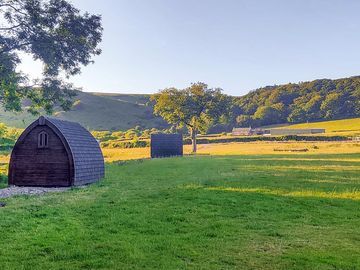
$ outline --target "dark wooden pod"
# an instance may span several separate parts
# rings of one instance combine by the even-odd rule
[[[104,177],[104,159],[98,143],[88,130],[77,123],[50,118],[42,116],[26,128],[17,141],[12,151],[10,159],[8,181],[9,185],[26,186],[42,186],[46,187],[65,186],[74,186],[92,183]]]
[[[151,157],[154,158],[165,157],[178,156],[182,156],[183,154],[183,138],[182,134],[152,134],[151,137]]]

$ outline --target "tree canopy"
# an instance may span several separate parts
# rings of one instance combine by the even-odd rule
[[[71,108],[71,99],[75,94],[73,86],[62,79],[62,77],[68,78],[73,75],[79,74],[82,66],[92,63],[92,57],[102,52],[98,47],[102,37],[101,16],[87,13],[83,14],[69,2],[65,0],[0,0],[0,101],[7,110],[21,111],[21,100],[26,99],[31,101],[29,112],[36,112],[39,108],[43,108],[50,113],[57,104],[65,110]],[[20,63],[19,52],[30,54],[34,60],[40,60],[43,64],[42,77],[31,83],[26,75],[16,70],[16,66]]]
[[[233,98],[233,116],[228,125],[250,126],[258,126],[289,122],[290,123],[309,122],[325,120],[360,117],[360,77],[351,77],[349,78],[333,80],[326,79],[318,80],[296,84],[291,83],[285,85],[264,87],[251,92],[245,96]]]
[[[174,88],[168,88],[163,90],[158,93],[151,96],[151,100],[155,102],[154,109],[154,113],[161,116],[169,123],[179,128],[187,127],[191,135],[193,144],[193,152],[196,152],[196,136],[198,132],[206,132],[209,127],[222,119],[227,113],[228,97],[222,93],[221,88],[208,88],[207,84],[198,82],[193,84],[189,87],[181,90]]]

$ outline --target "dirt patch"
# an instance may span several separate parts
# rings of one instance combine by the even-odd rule
[[[63,192],[68,190],[72,188],[70,187],[56,187],[52,188],[38,187],[25,187],[11,186],[6,188],[0,189],[0,198],[6,198],[18,195],[39,195],[50,192]]]

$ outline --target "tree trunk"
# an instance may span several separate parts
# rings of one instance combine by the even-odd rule
[[[191,133],[192,147],[192,153],[196,153],[197,149],[196,136],[197,134],[196,129],[192,128],[194,129],[191,129]]]

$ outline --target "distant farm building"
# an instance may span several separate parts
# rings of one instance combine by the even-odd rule
[[[254,129],[250,127],[248,128],[233,128],[232,133],[233,136],[245,136],[258,135],[262,135],[262,130],[257,128]]]
[[[325,133],[325,129],[318,128],[316,129],[282,129],[278,128],[280,129],[268,129],[264,130],[264,135],[299,135],[314,134],[318,134]]]
[[[325,129],[320,128],[312,129],[283,129],[279,128],[275,129],[262,129],[258,128],[254,129],[250,127],[248,128],[233,128],[232,133],[233,136],[244,136],[261,135],[265,135],[269,136],[274,135],[299,135],[314,134],[318,134],[325,133]]]
[[[254,134],[253,130],[250,126],[249,128],[233,128],[232,133],[233,136],[250,136]]]
[[[77,123],[45,117],[41,117],[27,127],[17,141],[12,151],[9,168],[9,184],[21,186],[42,186],[46,187],[61,186],[74,186],[88,184],[99,180],[104,177],[104,159],[98,143],[92,135],[87,130]]]
[[[165,157],[178,156],[182,156],[183,154],[183,138],[182,134],[152,134],[151,137],[151,157],[154,158]]]

